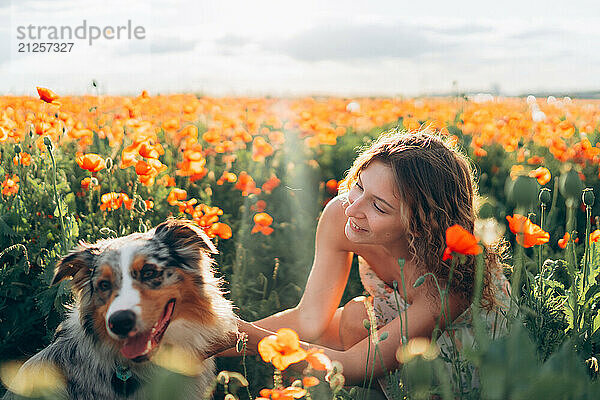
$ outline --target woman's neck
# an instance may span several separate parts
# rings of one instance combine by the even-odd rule
[[[383,245],[385,252],[391,257],[398,259],[404,259],[406,263],[411,259],[410,252],[408,246],[408,241],[403,241],[393,244]]]

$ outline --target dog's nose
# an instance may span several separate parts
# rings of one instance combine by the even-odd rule
[[[124,310],[116,312],[109,318],[108,323],[110,330],[115,334],[124,337],[135,327],[136,317],[135,313],[129,310]]]

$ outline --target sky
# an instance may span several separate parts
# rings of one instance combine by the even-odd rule
[[[221,96],[287,96],[310,95],[367,96],[411,96],[468,91],[515,95],[539,92],[559,92],[600,90],[600,4],[597,0],[495,1],[421,1],[255,0],[251,1],[215,0],[0,0],[0,94],[35,94],[35,86],[46,86],[61,94],[137,94],[145,89],[152,94],[182,92]],[[90,42],[90,31],[86,30],[86,38],[48,38],[50,27],[75,29],[83,24],[109,30],[109,35],[130,22],[144,31],[142,38],[99,38]],[[70,52],[19,52],[35,42],[73,44]],[[31,25],[34,35],[18,36]],[[37,29],[43,25],[42,36],[37,38]]]

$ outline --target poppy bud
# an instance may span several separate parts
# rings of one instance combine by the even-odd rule
[[[110,171],[113,165],[113,161],[112,158],[109,157],[105,159],[105,163],[106,169]]]
[[[333,391],[337,391],[341,389],[344,385],[345,383],[345,379],[343,375],[339,373],[336,373],[331,376],[329,381],[330,387]]]
[[[43,139],[43,142],[46,147],[50,150],[52,150],[53,147],[51,139],[47,136],[46,135]]]
[[[19,144],[15,144],[14,148],[14,152],[17,154],[21,153],[22,150],[20,145]]]
[[[567,172],[562,174],[559,179],[559,189],[563,197],[568,198],[577,198],[580,196],[583,189],[583,183],[582,183],[578,173],[573,169],[572,169]]]
[[[479,209],[478,216],[479,214],[479,218],[484,219],[493,218],[495,215],[495,208],[494,206],[491,202],[487,201],[483,203]]]
[[[548,206],[551,202],[551,194],[549,189],[547,188],[542,188],[539,193],[539,197],[538,198],[540,203],[544,205],[544,206]]]
[[[425,275],[420,275],[416,280],[413,285],[414,288],[416,288],[422,285],[425,281]]]
[[[219,384],[224,385],[230,382],[230,377],[228,371],[221,371],[217,376],[217,378],[216,379]]]
[[[538,191],[539,185],[536,178],[528,176],[521,175],[515,180],[512,189],[512,198],[514,202],[518,205],[528,206],[534,203],[537,198]]]
[[[369,330],[371,326],[369,321],[368,319],[364,319],[363,321],[363,325],[365,329]]]
[[[582,197],[583,204],[589,207],[593,206],[595,198],[594,193],[592,188],[587,188],[583,190]]]

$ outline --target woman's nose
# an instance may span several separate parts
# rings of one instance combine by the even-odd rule
[[[348,205],[345,209],[345,215],[348,217],[362,218],[364,215],[363,211],[361,210],[362,206],[361,198],[360,197],[356,198],[353,199],[349,197],[348,200]]]

